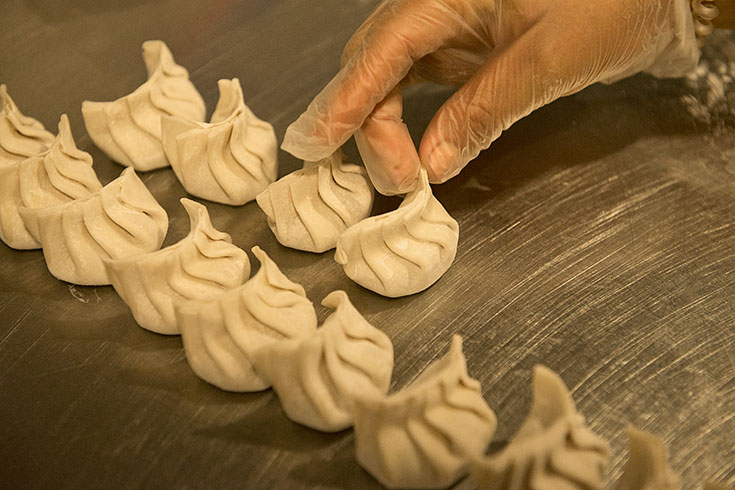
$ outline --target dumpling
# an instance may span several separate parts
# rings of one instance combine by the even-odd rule
[[[46,131],[42,123],[35,119],[22,114],[8,93],[6,85],[2,84],[0,88],[0,99],[2,106],[0,113],[0,167],[15,163],[45,151],[54,142],[54,135]]]
[[[334,259],[343,266],[346,274],[354,281],[364,287],[384,296],[397,297],[413,294],[428,288],[444,274],[454,260],[458,242],[459,230],[457,222],[449,215],[432,193],[426,172],[421,170],[417,187],[405,197],[399,208],[391,212],[364,220],[347,229],[339,238]]]
[[[113,160],[127,166],[131,166],[140,172],[168,166],[161,139],[161,115],[177,116],[196,121],[204,121],[206,108],[203,99],[189,79],[189,74],[185,68],[176,64],[170,51],[163,41],[145,41],[142,46],[144,60],[148,74],[148,80],[130,94],[110,102],[99,102],[83,101],[82,112],[87,130],[94,143]]]
[[[178,300],[197,299],[209,299],[240,285],[249,277],[250,265],[246,252],[232,244],[231,236],[213,228],[206,206],[182,197],[181,202],[190,218],[190,232],[184,239],[166,248],[148,253],[115,260],[104,260],[111,283],[120,296],[131,309],[136,322],[145,329],[162,334],[179,334],[174,316],[173,302]]]
[[[257,370],[270,380],[288,417],[296,422],[320,431],[333,432],[345,429],[352,425],[352,403],[356,396],[381,396],[388,392],[393,366],[393,348],[390,339],[382,332],[366,321],[350,302],[345,291],[334,291],[324,298],[321,304],[334,310],[321,327],[310,337],[271,344],[255,353],[254,362]]]
[[[354,407],[355,442],[357,462],[387,488],[447,488],[467,473],[470,461],[483,455],[494,434],[497,422],[496,417],[483,398],[479,382],[468,375],[465,356],[462,351],[462,338],[455,334],[448,354],[428,367],[415,381],[403,390],[386,397],[367,396],[357,398]]]
[[[268,123],[256,117],[245,104],[239,79],[218,81],[220,98],[210,123],[198,123],[185,118],[164,116],[161,123],[164,150],[177,177],[186,191],[195,196],[212,201],[232,205],[242,205],[250,201],[277,178],[277,144],[273,127]]]
[[[679,490],[681,486],[680,475],[668,466],[668,451],[663,441],[651,434],[629,426],[627,432],[630,450],[629,459],[618,486],[618,490]]]
[[[265,191],[257,196],[257,203],[266,215],[269,226],[280,243],[288,247],[306,251],[320,253],[335,247],[339,236],[348,228],[369,216],[373,201],[373,189],[364,167],[345,163],[344,155],[339,151],[324,160],[314,163],[305,162],[304,168],[296,171],[271,184]]]
[[[510,443],[500,452],[474,464],[472,476],[480,490],[586,490],[601,489],[610,451],[608,444],[586,426],[584,417],[578,413],[570,394],[560,377],[548,368],[538,365],[534,368],[533,391],[533,405],[526,420]]]
[[[251,250],[261,264],[260,270],[246,283],[211,300],[194,300],[175,303],[174,310],[188,362],[195,373],[205,381],[227,391],[260,391],[269,387],[270,383],[253,365],[252,361],[254,353],[265,346],[280,341],[309,336],[316,330],[317,320],[313,306],[306,296],[303,287],[289,280],[260,248],[256,246]]]
[[[107,259],[117,259],[159,249],[165,237],[168,226],[167,214],[137,176],[132,168],[126,168],[119,177],[90,196],[51,207],[37,209],[20,207],[19,212],[27,228],[37,231],[49,272],[60,280],[82,285],[105,285],[111,284],[102,260]]]
[[[59,133],[48,150],[36,156],[0,167],[0,238],[11,247],[18,249],[35,249],[41,247],[37,230],[29,230],[23,222],[18,210],[21,205],[27,208],[41,208],[53,206],[90,195],[102,188],[92,167],[92,157],[77,148],[71,133],[68,117],[64,113],[59,122]]]

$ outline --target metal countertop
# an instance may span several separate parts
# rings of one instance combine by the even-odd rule
[[[235,208],[207,202],[214,224],[245,250],[260,244],[291,279],[303,284],[315,305],[331,290],[344,288],[360,311],[394,341],[396,360],[392,389],[403,387],[446,350],[453,332],[463,334],[470,373],[481,381],[485,397],[500,419],[492,448],[500,447],[518,428],[529,408],[531,366],[541,362],[560,373],[593,430],[610,441],[615,452],[608,477],[615,482],[628,455],[624,426],[629,422],[660,436],[670,445],[672,465],[684,474],[684,488],[696,488],[704,478],[735,483],[735,127],[735,95],[729,91],[730,111],[706,121],[691,114],[681,96],[707,97],[682,81],[662,81],[641,75],[610,86],[595,86],[545,107],[514,126],[453,181],[435,188],[435,194],[461,225],[456,263],[437,284],[422,294],[395,300],[379,297],[349,281],[329,253],[317,255],[286,249],[277,243],[255,203]],[[286,420],[273,393],[228,394],[199,380],[188,368],[179,338],[156,335],[137,327],[128,309],[111,287],[75,287],[52,278],[39,251],[21,252],[0,247],[0,488],[378,488],[378,484],[355,463],[352,431],[327,436]],[[336,71],[342,46],[374,5],[374,1],[315,1],[5,0],[0,17],[0,77],[23,112],[37,118],[54,134],[60,113],[68,113],[79,147],[91,153],[102,184],[114,179],[123,168],[110,162],[86,136],[80,110],[82,100],[111,100],[131,92],[146,79],[139,46],[146,39],[164,39],[204,97],[210,114],[217,100],[217,79],[240,77],[248,106],[275,126],[278,137]],[[169,168],[141,175],[145,183],[170,215],[166,246],[186,235],[189,224],[177,199],[186,195]],[[405,119],[417,139],[450,90],[421,86],[408,92]],[[720,36],[721,49],[708,56],[735,55],[735,36]],[[298,168],[301,163],[281,151],[279,176]],[[380,197],[374,214],[394,208],[399,200]],[[317,305],[320,321],[328,312]]]

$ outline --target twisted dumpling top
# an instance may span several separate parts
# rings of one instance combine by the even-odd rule
[[[2,109],[0,113],[0,166],[11,164],[45,151],[54,141],[54,135],[46,131],[42,123],[31,117],[23,115],[7,91],[7,86],[3,83],[0,87],[0,102],[2,102]]]
[[[598,490],[602,488],[604,473],[608,463],[610,450],[608,444],[586,426],[584,417],[578,413],[570,394],[560,377],[548,368],[538,365],[534,368],[533,391],[533,404],[525,422],[505,449],[474,465],[472,475],[479,488],[485,490],[555,490],[559,488],[581,490]]]
[[[36,222],[32,219],[25,225],[17,209],[21,206],[32,209],[44,208],[85,197],[99,190],[101,186],[92,167],[92,157],[87,153],[77,148],[71,133],[68,117],[63,114],[58,125],[59,132],[49,149],[35,156],[0,167],[0,238],[11,247],[18,249],[29,249],[40,248],[39,239]]]
[[[256,352],[253,362],[257,368],[272,384],[288,417],[297,422],[318,430],[331,432],[345,429],[352,424],[352,403],[356,397],[369,395],[380,396],[387,392],[390,382],[393,364],[393,346],[388,336],[370,324],[351,303],[346,293],[339,290],[334,291],[324,298],[321,304],[334,310],[319,329],[310,336],[273,343]]]
[[[346,163],[342,151],[338,151],[329,157],[319,162],[305,162],[303,168],[292,173],[272,184],[262,193],[257,196],[257,203],[266,215],[269,226],[280,243],[291,248],[320,253],[335,247],[339,236],[349,227],[369,216],[373,201],[373,190],[364,167]]]
[[[174,302],[189,299],[206,300],[238,286],[249,276],[250,264],[245,252],[233,244],[230,235],[213,228],[206,206],[182,197],[180,201],[189,216],[190,230],[187,236],[169,247],[116,260],[103,260],[112,285],[121,297],[130,307],[137,323],[144,328],[161,334],[175,334],[180,333],[174,318]]]
[[[623,475],[620,480],[617,489],[622,490],[679,490],[681,486],[681,479],[679,474],[669,467],[668,460],[668,450],[663,441],[654,435],[629,426],[626,431],[628,436],[630,450],[629,459]]]
[[[399,208],[391,212],[366,219],[349,228],[339,237],[334,259],[343,266],[346,274],[354,281],[366,288],[388,297],[398,297],[417,293],[429,287],[440,278],[453,262],[456,253],[459,231],[458,223],[451,217],[432,193],[425,170],[421,170],[417,187],[405,197]]]

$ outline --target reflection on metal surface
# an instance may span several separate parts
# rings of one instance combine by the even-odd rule
[[[641,76],[609,86],[597,86],[551,104],[515,125],[459,176],[433,191],[461,228],[457,259],[446,275],[424,293],[394,300],[380,297],[348,281],[328,251],[320,256],[286,249],[277,243],[255,203],[236,208],[207,203],[215,228],[231,233],[234,243],[245,250],[259,244],[316,304],[333,289],[344,289],[367,320],[387,333],[395,345],[394,390],[406,385],[445,350],[454,332],[463,335],[470,374],[480,380],[488,403],[499,416],[494,448],[514,434],[530,404],[528,381],[533,364],[541,362],[562,375],[593,431],[612,442],[611,482],[621,474],[626,453],[625,426],[628,422],[660,436],[670,447],[672,467],[683,474],[683,488],[695,488],[703,478],[734,483],[735,329],[735,132],[731,122],[709,123],[692,117],[681,97],[696,94],[684,81],[660,81]],[[81,302],[47,272],[41,252],[18,252],[0,246],[0,461],[0,486],[46,488],[132,487],[251,488],[378,488],[378,484],[355,463],[352,433],[320,434],[288,421],[273,394],[230,394],[211,387],[190,373],[178,338],[166,338],[138,329],[130,313],[111,287],[75,288],[89,302]],[[62,111],[69,113],[73,128],[82,128],[80,108],[83,99],[109,100],[134,90],[144,75],[138,59],[140,42],[165,38],[212,110],[217,98],[216,79],[239,77],[252,111],[274,124],[278,137],[336,70],[342,45],[371,8],[369,3],[295,0],[235,2],[194,42],[189,38],[207,2],[135,1],[125,8],[94,7],[100,2],[74,2],[68,16],[58,1],[12,1],[0,19],[0,76],[25,112],[52,128]],[[177,202],[185,193],[169,168],[142,175],[143,181],[172,217],[165,246],[186,235],[187,221]],[[404,117],[416,140],[449,91],[420,87],[407,92]],[[122,172],[84,137],[76,143],[93,155],[100,180],[106,184]],[[377,198],[374,215],[396,207],[397,199]],[[301,164],[281,152],[281,176]],[[722,53],[733,57],[735,40],[721,35]]]

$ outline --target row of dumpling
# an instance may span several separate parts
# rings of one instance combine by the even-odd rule
[[[110,284],[103,261],[158,250],[169,228],[167,214],[131,168],[124,170],[119,177],[103,187],[93,169],[92,156],[76,147],[67,116],[61,116],[56,137],[46,131],[39,122],[22,114],[9,96],[4,85],[0,89],[3,106],[0,116],[0,157],[0,239],[11,247],[18,249],[42,249],[49,270],[55,277],[68,282],[85,285],[99,285]]]
[[[87,130],[94,143],[113,160],[142,172],[171,165],[177,177],[187,192],[195,196],[224,204],[241,205],[252,200],[277,177],[277,146],[273,126],[260,119],[245,105],[239,79],[219,80],[220,98],[209,123],[203,122],[206,110],[203,99],[189,78],[187,70],[175,62],[169,48],[161,41],[146,41],[142,46],[144,60],[148,73],[148,80],[133,92],[112,102],[83,102],[82,111]]]
[[[131,94],[109,103],[84,102],[82,110],[88,131],[94,142],[112,159],[140,170],[149,170],[170,164],[183,187],[192,195],[220,203],[240,205],[256,198],[279,242],[288,247],[319,253],[337,247],[335,258],[343,266],[348,276],[362,286],[389,297],[405,296],[424,290],[438,280],[453,262],[458,240],[458,225],[433,196],[425,174],[421,175],[417,188],[408,195],[399,209],[388,214],[368,219],[373,203],[373,187],[363,167],[345,163],[340,152],[320,162],[305,162],[303,168],[274,183],[277,172],[277,143],[272,126],[256,117],[244,103],[238,79],[219,81],[220,99],[209,124],[203,122],[204,104],[184,68],[176,65],[170,52],[162,41],[149,41],[143,44],[143,52],[150,79]]]
[[[29,147],[20,144],[5,152],[2,173],[3,201],[0,221],[3,240],[31,248],[42,245],[50,271],[60,279],[81,284],[112,284],[144,328],[161,333],[181,333],[188,361],[199,377],[225,390],[254,391],[273,386],[289,418],[315,429],[335,432],[354,424],[357,461],[381,482],[390,488],[447,487],[471,470],[480,488],[600,488],[609,452],[607,445],[586,428],[561,380],[545,368],[536,369],[534,408],[517,436],[501,453],[482,459],[496,427],[496,417],[483,399],[479,383],[469,377],[459,338],[454,339],[449,354],[429,367],[413,384],[398,393],[387,395],[393,363],[393,349],[389,339],[357,313],[344,292],[333,292],[322,303],[336,311],[317,330],[315,312],[302,287],[288,280],[259,247],[252,250],[261,263],[260,271],[245,283],[251,269],[246,253],[231,243],[229,235],[213,229],[205,207],[187,199],[181,199],[192,223],[189,235],[176,244],[158,251],[168,225],[166,214],[131,168],[103,188],[92,171],[92,157],[76,148],[64,115],[55,139],[19,113],[3,88],[5,121],[25,123],[24,136],[42,136],[51,148],[35,157],[15,158]],[[665,450],[657,439],[631,430],[631,462],[620,488],[677,488],[677,478],[665,465]]]
[[[272,126],[256,117],[244,103],[242,91],[238,79],[219,81],[220,99],[209,123],[203,123],[205,108],[203,100],[189,79],[186,69],[176,64],[166,45],[159,40],[143,43],[143,55],[150,78],[134,92],[113,102],[85,102],[82,107],[86,127],[92,139],[111,159],[139,170],[150,170],[170,164],[183,187],[192,195],[224,204],[241,205],[256,198],[279,242],[291,248],[319,253],[337,247],[335,258],[343,266],[348,277],[366,288],[389,297],[405,296],[427,289],[444,274],[454,260],[458,238],[458,225],[433,196],[425,173],[420,174],[418,184],[396,211],[368,219],[373,203],[373,187],[363,167],[345,163],[341,152],[319,162],[304,162],[304,167],[272,184],[277,174],[277,143]]]
[[[263,251],[256,247],[252,251],[262,264],[258,274],[240,286],[208,299],[188,300],[181,298],[184,287],[169,276],[167,287],[158,285],[159,301],[151,301],[155,287],[141,270],[155,269],[155,263],[142,261],[137,272],[130,264],[121,264],[118,270],[136,276],[132,280],[117,276],[112,282],[132,309],[139,323],[149,329],[168,310],[175,329],[179,329],[189,365],[200,378],[227,391],[257,391],[273,387],[288,418],[313,429],[334,433],[354,425],[356,458],[362,466],[387,488],[447,488],[470,472],[481,489],[601,489],[609,457],[609,445],[587,428],[562,380],[546,367],[536,366],[534,378],[534,403],[526,422],[504,450],[486,458],[485,453],[496,429],[496,417],[483,398],[480,383],[469,376],[460,336],[454,337],[448,354],[428,367],[413,383],[397,393],[388,394],[393,364],[393,347],[389,338],[360,315],[343,291],[332,292],[321,303],[334,311],[318,329],[316,315],[303,287],[289,280]],[[631,428],[628,432],[631,446],[630,462],[618,488],[629,490],[674,490],[680,488],[678,475],[668,468],[664,443],[650,435]]]
[[[539,365],[534,375],[534,404],[524,425],[504,450],[487,458],[483,457],[496,429],[496,416],[484,400],[479,382],[469,376],[460,336],[454,336],[449,353],[428,367],[411,385],[396,393],[387,395],[393,368],[393,347],[389,338],[360,315],[343,291],[332,292],[321,303],[334,311],[318,329],[316,315],[303,287],[291,281],[258,246],[251,250],[261,263],[258,273],[239,286],[250,270],[246,254],[230,243],[228,236],[213,229],[203,206],[181,199],[191,217],[190,235],[164,250],[109,263],[111,281],[142,327],[161,333],[180,333],[188,362],[198,377],[226,391],[249,392],[273,387],[289,419],[314,429],[333,433],[354,425],[357,462],[388,488],[446,488],[470,472],[481,489],[601,489],[609,456],[609,446],[586,427],[560,377]],[[619,489],[678,489],[679,476],[667,467],[665,446],[651,435],[630,428],[631,457]]]

